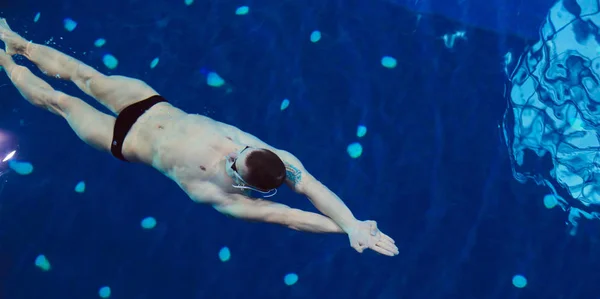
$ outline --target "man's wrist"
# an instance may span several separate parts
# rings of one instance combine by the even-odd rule
[[[340,225],[339,225],[345,233],[349,234],[357,227],[360,222],[359,220],[355,219],[348,221]]]

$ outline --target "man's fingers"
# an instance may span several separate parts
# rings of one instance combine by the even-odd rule
[[[390,242],[391,243],[395,243],[395,241],[391,238],[385,234],[383,233],[381,233],[383,241],[384,240],[386,240]]]
[[[375,246],[371,248],[371,249],[381,254],[388,256],[395,256],[395,253],[384,248],[377,246]]]
[[[397,247],[393,244],[386,241],[379,241],[381,242],[377,242],[376,247],[379,247],[384,249],[395,254],[398,254],[399,252]]]

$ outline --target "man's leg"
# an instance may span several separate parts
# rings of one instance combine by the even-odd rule
[[[71,80],[83,91],[94,98],[114,113],[117,114],[125,108],[132,104],[158,94],[156,91],[142,81],[136,79],[120,76],[106,76],[89,66],[72,57],[46,46],[29,42],[10,29],[5,19],[0,19],[0,39],[5,43],[7,53],[10,55],[18,54],[26,57],[35,64],[46,75],[66,80]]]
[[[80,99],[70,96],[55,90],[47,83],[30,72],[27,68],[15,64],[11,57],[2,50],[0,50],[0,66],[3,67],[9,78],[25,99],[35,106],[48,110],[53,113],[64,117],[75,132],[84,142],[98,149],[106,151],[110,151],[110,147],[112,138],[112,132],[115,121],[114,117],[103,113],[95,109]]]

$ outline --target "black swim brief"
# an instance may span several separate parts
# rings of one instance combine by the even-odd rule
[[[111,146],[111,152],[113,156],[123,161],[127,161],[122,152],[123,143],[125,138],[132,127],[139,117],[156,104],[162,102],[168,102],[162,96],[156,95],[149,98],[133,104],[123,109],[116,118]]]

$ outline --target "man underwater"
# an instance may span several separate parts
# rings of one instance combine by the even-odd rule
[[[212,205],[217,211],[230,216],[247,220],[280,224],[296,230],[321,233],[346,233],[353,248],[361,253],[366,247],[388,256],[398,255],[398,249],[391,238],[379,231],[375,221],[358,221],[340,198],[308,173],[299,160],[287,151],[277,149],[236,127],[196,114],[189,114],[171,105],[151,87],[139,80],[121,76],[107,76],[72,57],[46,46],[30,42],[11,30],[5,19],[0,19],[0,38],[5,44],[5,51],[0,50],[0,64],[14,85],[29,103],[63,117],[81,140],[99,150],[110,152],[120,160],[150,165],[177,183],[193,201]],[[100,112],[82,100],[53,89],[48,83],[13,61],[11,55],[21,55],[32,61],[45,75],[72,81],[84,92],[112,111],[117,117]],[[307,197],[323,215],[297,209],[263,199],[273,196],[279,187],[284,183],[294,191]]]

